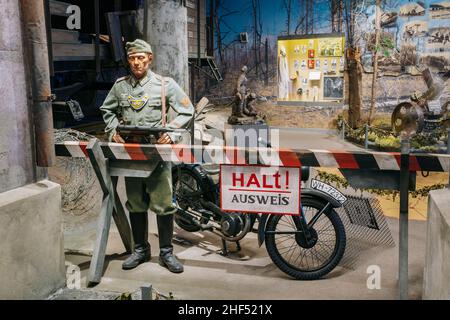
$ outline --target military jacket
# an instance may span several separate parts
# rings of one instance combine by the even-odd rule
[[[149,70],[146,76],[139,80],[130,75],[118,79],[113,86],[100,109],[106,124],[105,132],[106,132],[110,142],[116,131],[117,126],[121,123],[128,125],[157,127],[162,125],[162,110],[161,89],[163,78]],[[194,108],[189,98],[176,82],[171,78],[164,78],[166,102],[166,127],[175,129],[184,128],[192,118],[194,112]],[[173,142],[177,143],[180,138],[180,134],[170,133]]]

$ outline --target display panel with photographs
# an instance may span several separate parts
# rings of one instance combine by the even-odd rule
[[[344,81],[343,77],[324,77],[324,99],[342,99],[344,96]]]
[[[343,34],[320,34],[300,37],[296,36],[284,36],[278,38],[278,101],[320,102],[318,101],[330,102],[330,99],[342,100],[343,96],[343,92],[330,91],[333,86],[330,84],[326,95],[325,91],[324,79],[332,77],[343,78],[345,38]],[[310,75],[314,72],[314,76]]]

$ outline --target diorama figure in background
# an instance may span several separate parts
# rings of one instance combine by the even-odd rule
[[[243,66],[241,70],[241,74],[238,79],[237,81],[236,92],[236,101],[233,107],[232,115],[236,117],[243,117],[243,111],[244,109],[247,92],[247,84],[248,80],[246,76],[246,74],[248,70],[247,66]]]
[[[126,46],[128,61],[131,70],[131,74],[116,81],[100,109],[103,115],[109,140],[117,143],[134,142],[140,142],[122,137],[116,130],[119,124],[139,126],[162,127],[167,123],[167,127],[176,129],[185,127],[191,119],[194,112],[194,108],[189,98],[174,80],[170,78],[164,78],[149,70],[153,57],[151,46],[143,40],[138,39],[133,42],[128,42]],[[173,199],[171,163],[165,162],[160,162],[148,178],[141,178],[125,177],[127,200],[126,206],[130,214],[130,221],[135,245],[133,254],[125,260],[122,269],[131,269],[151,259],[150,246],[148,239],[148,211],[149,207],[157,216],[157,222],[160,250],[159,263],[175,273],[183,272],[183,266],[173,254],[172,238],[173,234],[173,215],[176,211]],[[176,143],[181,137],[171,133],[163,133],[155,143],[160,144],[169,144]],[[166,103],[172,108],[173,119],[169,119],[167,110],[162,110]]]
[[[285,47],[282,46],[280,49],[278,59],[278,91],[279,89],[278,99],[288,99],[289,97],[289,87],[290,83],[289,74],[289,70],[287,57],[287,53]]]
[[[250,91],[247,87],[248,80],[246,76],[248,70],[247,66],[243,66],[240,72],[242,72],[237,81],[236,88],[235,99],[233,103],[232,112],[231,116],[228,121],[231,124],[235,124],[240,122],[239,118],[243,118],[247,116],[252,117],[257,116],[257,113],[254,108],[253,104],[256,100],[256,93],[250,93]]]

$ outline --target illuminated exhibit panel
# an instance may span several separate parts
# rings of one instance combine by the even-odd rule
[[[310,35],[301,37],[295,36],[278,37],[278,101],[319,102],[342,102],[344,95],[344,53],[345,39],[343,34],[323,34],[319,35]]]

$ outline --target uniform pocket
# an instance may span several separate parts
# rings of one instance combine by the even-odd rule
[[[132,113],[133,112],[128,100],[119,100],[119,104],[121,116],[124,122],[127,123],[131,121]]]
[[[161,110],[152,108],[146,108],[145,111],[144,117],[146,122],[155,122],[161,120]]]

